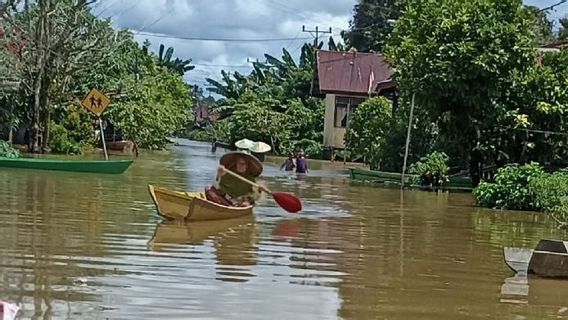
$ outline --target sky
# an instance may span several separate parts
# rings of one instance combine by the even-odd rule
[[[356,0],[168,0],[99,0],[94,6],[94,11],[97,16],[111,19],[116,28],[133,30],[137,41],[142,42],[147,38],[151,43],[151,50],[157,52],[160,44],[174,47],[174,56],[186,59],[191,59],[196,68],[185,75],[185,80],[189,83],[207,87],[206,78],[220,79],[220,70],[250,73],[252,61],[264,61],[264,52],[280,58],[283,48],[288,49],[296,58],[302,44],[307,41],[313,41],[313,33],[302,32],[302,25],[307,30],[314,30],[317,25],[320,30],[328,31],[331,26],[331,35],[340,42],[339,32],[348,28]],[[551,19],[556,20],[568,13],[568,2],[557,7],[550,14]],[[546,7],[560,0],[525,0],[525,4]],[[323,39],[327,40],[330,34],[323,34]],[[259,40],[263,41],[244,41],[242,40]]]

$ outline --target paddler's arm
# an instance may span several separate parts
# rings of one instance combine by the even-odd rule
[[[222,176],[226,174],[225,169],[226,168],[222,165],[220,165],[217,170],[217,174],[215,180],[214,187],[219,190],[220,186],[220,183]]]

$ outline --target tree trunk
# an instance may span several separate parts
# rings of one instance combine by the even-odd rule
[[[48,42],[46,38],[48,14],[50,4],[50,0],[39,1],[40,11],[40,15],[38,19],[38,29],[36,37],[38,46],[37,51],[37,64],[38,70],[36,78],[34,80],[34,96],[32,108],[31,129],[28,147],[28,151],[32,153],[39,153],[40,149],[39,143],[38,141],[40,129],[40,117],[42,109],[42,101],[45,105],[45,98],[41,95],[47,93],[46,87],[44,89],[45,79],[46,57],[48,53],[47,45],[48,47]]]
[[[472,182],[472,187],[474,188],[478,186],[481,181],[482,174],[483,168],[483,157],[482,153],[478,150],[472,150],[470,153],[470,175]]]
[[[32,107],[32,115],[30,133],[29,140],[28,151],[32,153],[38,153],[39,151],[38,139],[39,133],[40,109],[41,82],[40,80],[35,80],[36,84],[34,90],[34,99]],[[40,67],[40,70],[38,78],[43,75],[43,67]]]
[[[13,135],[14,117],[14,107],[12,102],[10,105],[10,117],[8,131],[8,142],[9,144],[13,144]]]
[[[47,153],[48,151],[48,146],[50,135],[49,137],[50,120],[49,99],[46,92],[44,111],[45,111],[43,125],[43,127],[42,150],[41,148],[42,153]]]

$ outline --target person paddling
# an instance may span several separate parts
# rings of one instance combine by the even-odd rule
[[[257,177],[262,173],[263,169],[262,165],[256,157],[244,152],[231,152],[222,156],[217,172],[216,181],[214,185],[206,189],[205,193],[208,200],[227,206],[246,206],[253,205],[255,201],[259,199],[261,191],[266,191],[264,187],[257,188],[227,173],[226,170],[227,169],[250,181],[255,182]]]

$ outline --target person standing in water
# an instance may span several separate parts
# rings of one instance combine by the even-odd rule
[[[296,168],[295,161],[293,154],[290,154],[289,156],[283,164],[281,165],[280,170],[285,169],[285,171],[292,171]]]
[[[308,167],[306,158],[303,150],[300,150],[297,155],[296,160],[296,173],[304,174],[308,173]]]

